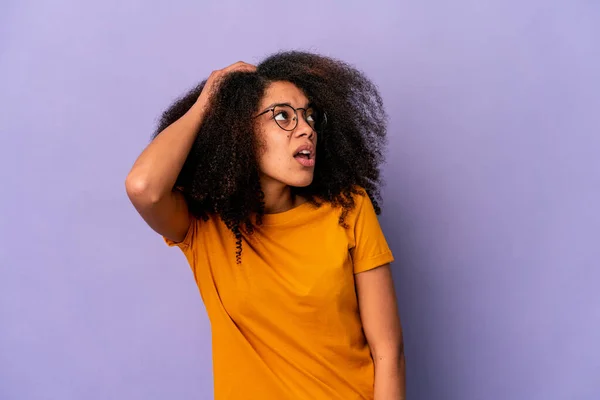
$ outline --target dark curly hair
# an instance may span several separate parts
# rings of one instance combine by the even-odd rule
[[[314,179],[308,187],[292,187],[292,193],[304,197],[317,206],[326,201],[341,208],[339,223],[345,227],[344,219],[354,207],[353,195],[361,193],[363,188],[372,200],[376,213],[380,213],[380,192],[381,180],[379,167],[383,160],[383,152],[386,141],[386,115],[380,95],[376,87],[364,74],[342,61],[306,52],[290,51],[273,54],[260,63],[255,72],[234,72],[225,77],[211,100],[201,127],[174,187],[185,195],[191,215],[207,220],[210,214],[218,215],[235,236],[237,248],[236,259],[240,262],[242,246],[242,230],[251,235],[255,225],[260,225],[264,210],[263,195],[259,181],[258,156],[261,144],[254,132],[253,118],[269,83],[277,81],[288,81],[300,88],[315,107],[326,114],[327,122],[319,134]],[[205,85],[206,80],[176,101],[163,113],[153,137],[180,118],[192,107]]]

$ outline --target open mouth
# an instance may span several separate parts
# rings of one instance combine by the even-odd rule
[[[309,150],[302,150],[297,153],[294,157],[299,163],[305,167],[313,167],[315,164],[315,158],[313,153]]]

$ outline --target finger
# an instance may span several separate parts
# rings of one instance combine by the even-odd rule
[[[239,70],[248,70],[252,71],[256,69],[256,67],[252,65],[242,61],[239,61],[229,66],[222,71],[227,72],[229,72]]]
[[[218,70],[213,71],[209,76],[207,80],[206,86],[218,86],[219,82],[227,75],[232,72],[256,72],[256,66],[240,61],[225,68]]]

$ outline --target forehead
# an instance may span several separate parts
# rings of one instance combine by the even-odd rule
[[[292,83],[284,81],[276,81],[278,82],[273,82],[268,86],[264,96],[260,103],[261,108],[267,107],[275,103],[289,103],[295,107],[305,107],[308,103],[308,99],[302,90]]]

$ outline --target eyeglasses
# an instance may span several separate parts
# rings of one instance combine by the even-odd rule
[[[316,132],[321,132],[327,121],[326,113],[321,114],[311,107],[305,108],[295,108],[287,104],[279,104],[265,110],[254,117],[256,118],[269,112],[272,112],[274,120],[281,129],[288,131],[292,131],[298,126],[298,110],[302,110],[304,114],[304,119],[311,128]]]

